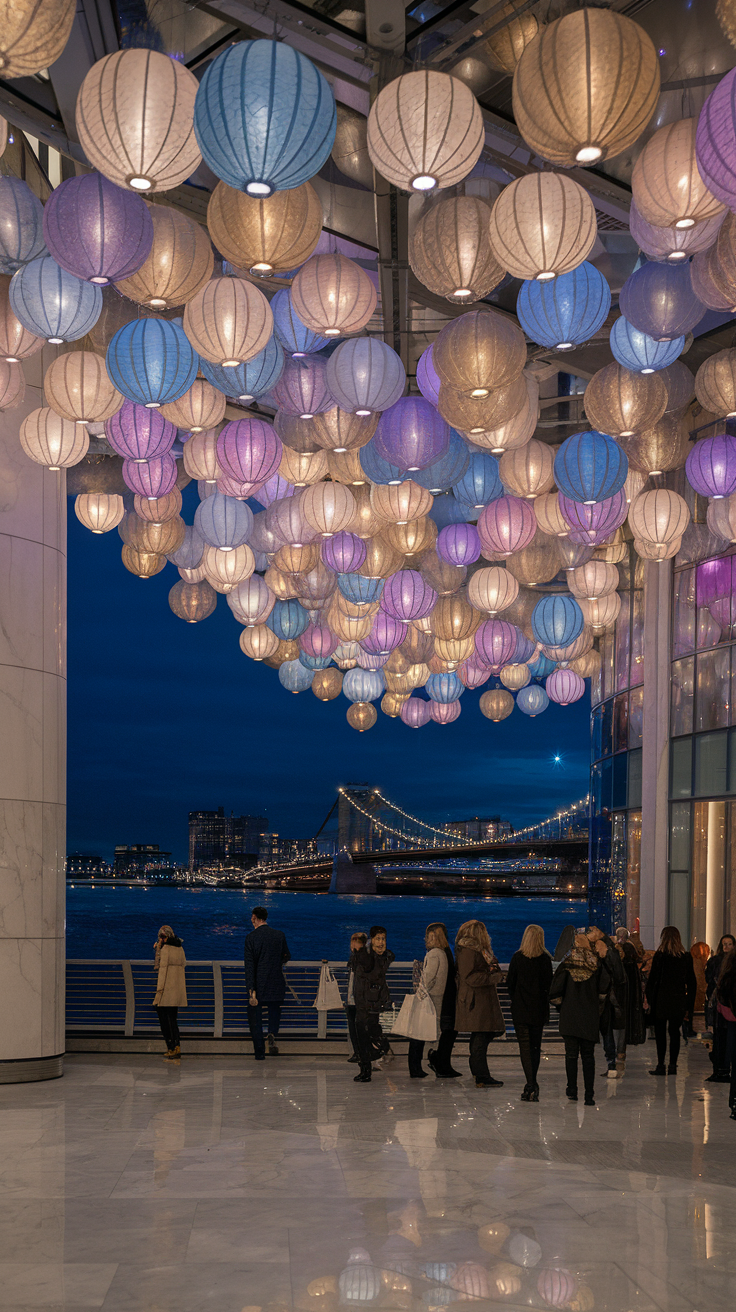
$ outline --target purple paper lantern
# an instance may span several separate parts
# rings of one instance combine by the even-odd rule
[[[545,680],[545,689],[550,700],[564,706],[571,704],[580,699],[585,691],[585,682],[583,678],[570,668],[555,669]]]
[[[446,562],[456,566],[466,566],[478,560],[481,552],[481,544],[478,532],[474,525],[467,523],[449,524],[440,530],[437,540],[436,547],[437,555]]]
[[[274,402],[285,414],[298,416],[303,419],[311,418],[315,414],[334,408],[335,402],[328,388],[326,374],[326,360],[319,356],[306,356],[302,358],[288,358],[279,380],[271,392]]]
[[[282,443],[275,431],[270,425],[256,418],[248,418],[227,423],[217,438],[217,459],[223,471],[237,482],[263,486],[278,469],[282,455]],[[288,490],[282,496],[289,496]]]
[[[347,574],[356,572],[366,559],[367,549],[365,542],[355,534],[343,530],[322,542],[321,553],[323,563],[339,574]]]
[[[365,652],[377,654],[388,654],[401,644],[407,636],[408,629],[406,624],[384,609],[379,609],[375,616],[371,632],[359,643]]]
[[[440,381],[433,364],[433,346],[431,345],[425,349],[418,361],[416,372],[416,382],[423,397],[436,408],[439,398]]]
[[[100,285],[126,278],[138,270],[149,255],[153,240],[153,221],[142,196],[120,188],[98,173],[67,178],[52,191],[44,207],[43,232],[49,252],[61,267],[83,280]]]
[[[695,491],[706,498],[720,499],[730,496],[736,489],[736,438],[730,435],[722,434],[696,441],[687,458],[685,468],[688,481]]]
[[[679,266],[648,261],[629,276],[620,292],[619,305],[621,313],[630,324],[656,341],[671,341],[689,333],[699,322],[705,312],[705,307],[693,291],[689,262]]]
[[[498,619],[489,619],[480,624],[475,634],[475,661],[485,665],[495,672],[511,661],[517,644],[518,631],[512,623]]]
[[[471,690],[478,688],[488,681],[492,672],[488,665],[478,663],[474,654],[459,665],[457,670],[458,676],[466,687]]]
[[[457,720],[461,712],[461,705],[459,700],[455,700],[448,703],[441,703],[433,701],[430,704],[430,718],[435,722],[441,724],[448,724]]]
[[[382,669],[389,659],[390,653],[379,653],[367,652],[359,645],[355,657],[357,664],[361,669],[374,671]]]
[[[730,598],[732,590],[732,567],[733,557],[722,557],[699,564],[696,571],[696,588],[697,606],[710,608],[713,602],[725,598]]]
[[[233,479],[227,475],[222,475],[216,482],[216,490],[226,496],[239,500],[246,500],[258,490],[258,486],[250,483],[242,483]],[[211,491],[206,494],[211,495]]]
[[[558,495],[558,504],[564,519],[570,526],[570,540],[576,543],[594,546],[608,538],[615,530],[622,525],[628,514],[628,506],[624,488],[611,497],[592,505],[587,505],[571,500],[562,494]]]
[[[696,161],[700,176],[710,191],[723,203],[731,209],[736,209],[736,151],[733,146],[736,135],[736,68],[726,74],[707,98],[700,113],[696,134]]]
[[[485,507],[478,518],[477,529],[483,552],[508,556],[530,544],[535,535],[537,526],[535,513],[530,503],[524,499],[512,496],[502,496]]]
[[[309,656],[316,658],[330,658],[339,644],[339,640],[326,625],[318,624],[312,624],[300,635],[298,640],[301,650]]]
[[[256,485],[258,489],[254,494],[256,499],[265,509],[275,501],[293,496],[296,490],[294,486],[279,473],[275,473],[261,485]]]
[[[536,649],[536,644],[524,634],[521,630],[517,630],[518,633],[516,646],[512,657],[513,663],[525,664],[531,659]]]
[[[427,724],[431,717],[431,703],[420,698],[411,696],[402,704],[400,711],[400,718],[408,727],[419,728]]]
[[[385,583],[381,599],[381,609],[398,620],[406,623],[427,616],[433,609],[437,601],[437,593],[424,579],[417,570],[407,569],[398,571],[388,577]]]
[[[410,472],[423,469],[443,456],[448,450],[450,438],[450,427],[429,402],[422,397],[408,396],[402,398],[382,414],[372,441],[379,456],[390,463]]]
[[[133,462],[144,462],[162,457],[170,451],[177,436],[176,426],[156,411],[126,399],[119,410],[105,422],[105,435],[113,450],[125,460]]]
[[[142,462],[127,459],[123,461],[122,475],[125,482],[132,492],[148,500],[155,500],[168,495],[176,485],[177,477],[177,466],[175,458],[168,452],[161,457]]]
[[[578,1280],[570,1271],[564,1268],[545,1268],[540,1270],[537,1280],[537,1289],[544,1302],[555,1308],[565,1307],[573,1298],[578,1288]]]

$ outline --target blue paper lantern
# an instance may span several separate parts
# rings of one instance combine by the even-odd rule
[[[379,578],[371,578],[354,572],[338,574],[338,589],[345,598],[355,604],[371,604],[379,600],[383,591],[385,579]]]
[[[523,282],[517,300],[517,313],[521,326],[534,343],[545,347],[566,350],[589,340],[605,321],[611,307],[611,293],[607,281],[594,265],[584,262],[576,268],[549,281],[532,280]]]
[[[478,452],[471,455],[466,473],[454,486],[454,494],[459,501],[469,506],[472,510],[479,511],[486,505],[502,496],[504,491],[499,472],[498,461],[490,454]]]
[[[398,484],[408,477],[406,469],[397,466],[384,459],[378,452],[374,443],[374,439],[372,439],[359,450],[359,457],[361,466],[368,479],[373,483],[385,485],[392,484]]]
[[[554,461],[555,481],[560,492],[571,500],[588,505],[596,504],[613,496],[624,486],[628,472],[628,458],[619,443],[608,435],[592,430],[571,435],[561,444]]]
[[[435,495],[448,491],[465,473],[470,463],[470,452],[464,440],[456,431],[451,429],[448,450],[436,460],[422,470],[413,471],[411,476],[414,481]]]
[[[218,491],[214,491],[211,496],[200,502],[194,515],[194,527],[207,544],[219,549],[231,550],[245,543],[252,532],[254,518],[252,510],[243,501],[226,495]]]
[[[46,253],[46,245],[43,233],[43,206],[26,182],[13,176],[2,176],[0,180],[0,273],[10,275],[27,263]]]
[[[318,351],[331,344],[332,339],[317,334],[303,324],[294,310],[290,290],[281,288],[272,298],[271,306],[274,322],[274,332],[285,352],[296,358]]]
[[[531,627],[537,641],[545,646],[563,648],[569,646],[582,632],[584,625],[583,613],[577,601],[570,594],[551,594],[544,597],[537,602],[532,612]]]
[[[296,694],[307,690],[311,687],[313,678],[313,671],[302,664],[298,658],[284,663],[279,667],[278,674],[280,683],[286,690]]]
[[[529,671],[533,678],[544,678],[556,668],[556,663],[546,656],[540,653],[536,660],[528,664]]]
[[[308,670],[313,671],[324,669],[330,665],[332,660],[331,656],[313,656],[301,650],[298,659],[301,664],[305,666]]]
[[[197,377],[199,358],[178,322],[146,317],[125,325],[115,333],[110,342],[106,356],[107,371],[114,384],[128,399],[152,408],[177,400],[191,387]],[[92,288],[101,296],[100,288]]]
[[[441,672],[430,675],[424,686],[429,698],[434,702],[446,704],[458,700],[465,691],[465,686],[455,672]]]
[[[226,367],[209,362],[202,357],[200,359],[200,369],[206,380],[227,396],[243,401],[253,400],[266,394],[279,381],[285,365],[285,355],[280,343],[272,336],[264,348],[248,362]]]
[[[549,698],[545,690],[539,684],[529,684],[518,692],[516,702],[518,709],[532,718],[547,709],[549,702]]]
[[[385,690],[385,679],[380,670],[365,670],[356,666],[345,673],[342,686],[342,692],[352,702],[371,702],[382,696]]]
[[[609,339],[612,352],[617,362],[627,369],[644,374],[649,374],[667,367],[675,361],[683,351],[685,343],[685,336],[666,341],[656,341],[651,337],[635,328],[625,317],[621,316],[612,326]]]
[[[48,254],[35,259],[18,270],[12,277],[9,288],[10,305],[17,318],[29,331],[53,344],[77,340],[87,334],[99,319],[103,304],[101,288],[78,278],[60,267]]]
[[[195,101],[194,131],[202,156],[214,173],[229,185],[254,197],[266,197],[278,190],[294,189],[315,175],[327,160],[335,140],[336,110],[333,94],[324,76],[303,54],[284,42],[256,40],[231,45],[212,61],[204,73]]]
[[[434,522],[439,530],[451,524],[463,523],[474,517],[474,512],[467,506],[459,502],[452,493],[435,497],[434,502],[429,512],[429,516]]]
[[[619,303],[621,312],[631,324],[657,341],[671,341],[692,331],[707,311],[693,290],[689,262],[681,265],[653,262],[647,262],[630,274],[620,292]]]
[[[266,621],[267,624],[280,640],[289,640],[298,638],[309,626],[310,621],[308,612],[298,601],[290,599],[289,600],[277,601]]]

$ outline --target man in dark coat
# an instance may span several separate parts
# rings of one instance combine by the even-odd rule
[[[282,1005],[287,987],[282,967],[291,959],[284,933],[267,925],[268,910],[263,907],[256,907],[251,916],[252,930],[246,937],[244,947],[244,963],[246,987],[248,991],[248,1022],[256,1060],[265,1060],[266,1050],[263,1029],[263,1010],[267,1007],[268,1021],[268,1055],[278,1055],[275,1039],[279,1031]]]
[[[556,970],[550,988],[550,1000],[559,1010],[559,1031],[565,1041],[565,1061],[567,1081],[566,1095],[572,1101],[578,1100],[578,1056],[581,1061],[584,1081],[585,1105],[594,1105],[595,1046],[599,1039],[600,1013],[611,984],[611,977],[607,967],[605,945],[601,943],[599,951],[593,952],[585,935],[576,935],[574,947]]]
[[[368,943],[353,955],[354,972],[355,1023],[359,1049],[360,1071],[354,1082],[369,1082],[371,1078],[372,1061],[374,1056],[379,1056],[388,1049],[380,1024],[380,1013],[391,1006],[391,998],[386,978],[387,971],[395,958],[393,953],[387,949],[386,929],[380,926],[372,926]]]
[[[587,930],[587,938],[600,958],[605,961],[610,979],[608,993],[600,1018],[600,1027],[607,1064],[606,1075],[615,1078],[623,1071],[626,1047],[625,1032],[628,1001],[628,982],[622,959],[612,939],[595,925]],[[599,943],[606,946],[605,956],[602,950],[595,946]]]

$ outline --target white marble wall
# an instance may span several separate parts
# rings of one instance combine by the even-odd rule
[[[0,414],[0,1080],[23,1078],[23,1068],[12,1068],[13,1062],[26,1062],[32,1078],[59,1072],[36,1064],[39,1058],[53,1058],[64,1052],[65,815],[66,721],[66,475],[44,470],[24,456],[17,435],[24,416],[42,404],[41,372],[55,354],[47,350],[23,364],[28,384],[24,405]]]

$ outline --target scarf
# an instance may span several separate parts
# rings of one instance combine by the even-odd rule
[[[599,962],[597,955],[589,948],[573,947],[566,957],[563,963],[574,981],[583,982],[590,978],[597,970]]]

